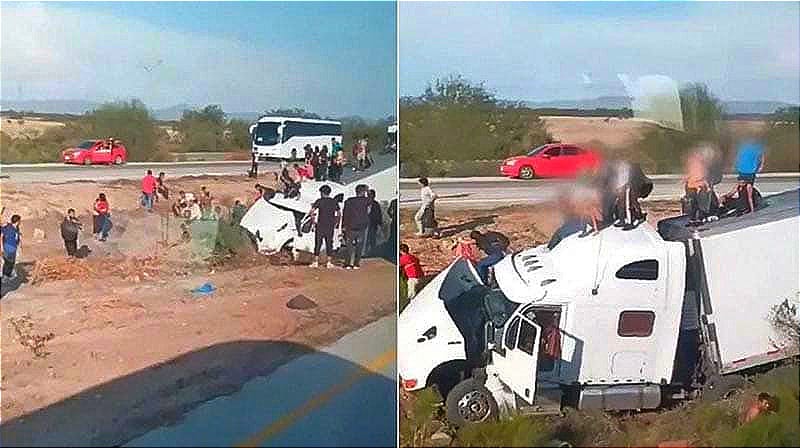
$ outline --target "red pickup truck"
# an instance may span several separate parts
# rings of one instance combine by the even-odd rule
[[[62,151],[62,162],[69,164],[81,164],[85,165],[100,164],[114,164],[119,165],[127,162],[127,150],[119,141],[115,141],[110,148],[107,140],[86,140],[75,146],[66,149]]]

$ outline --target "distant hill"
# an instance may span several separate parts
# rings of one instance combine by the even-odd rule
[[[727,114],[770,114],[781,108],[788,107],[797,107],[797,104],[792,104],[783,102],[769,101],[725,101],[724,104],[725,110]]]
[[[0,110],[9,110],[42,113],[66,114],[79,115],[97,108],[101,103],[79,100],[24,100],[20,101],[8,100],[0,100]]]
[[[623,109],[631,107],[631,98],[622,96],[608,96],[591,99],[573,100],[563,100],[544,102],[527,101],[523,102],[526,106],[536,109],[573,109],[583,110],[606,109]],[[783,102],[773,101],[722,101],[726,114],[735,115],[743,114],[750,115],[757,115],[770,114],[783,107],[797,107],[797,105]]]

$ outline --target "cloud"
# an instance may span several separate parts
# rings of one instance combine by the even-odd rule
[[[280,106],[302,107],[325,114],[384,113],[364,106],[370,93],[351,88],[347,99],[338,98],[331,91],[344,91],[358,84],[351,71],[339,70],[312,57],[310,52],[291,52],[278,42],[247,43],[230,38],[166,29],[138,20],[101,13],[86,14],[74,8],[62,8],[52,4],[2,4],[2,96],[13,99],[21,89],[27,99],[81,99],[105,101],[135,97],[155,108],[186,102],[199,105],[211,103],[221,104],[226,111],[249,111]]]
[[[798,5],[794,3],[720,3],[692,5],[677,3],[655,6],[646,11],[641,6],[610,2],[604,7],[614,12],[586,12],[592,4],[486,3],[466,3],[446,4],[400,2],[400,86],[402,95],[418,95],[428,81],[445,73],[458,72],[475,81],[486,81],[488,86],[507,85],[497,93],[508,98],[545,100],[625,93],[615,75],[621,71],[635,76],[663,74],[680,82],[707,82],[715,92],[734,93],[756,99],[800,100],[798,56]],[[576,88],[574,78],[589,73],[592,84]],[[786,89],[776,87],[776,79],[794,80],[794,88]]]

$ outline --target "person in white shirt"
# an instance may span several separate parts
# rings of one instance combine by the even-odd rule
[[[419,209],[415,216],[415,220],[418,232],[417,236],[424,236],[425,232],[424,219],[427,212],[430,216],[430,221],[434,221],[434,205],[435,201],[438,197],[429,185],[429,181],[426,177],[422,177],[418,179],[418,181],[422,187],[420,192],[421,204]]]
[[[189,213],[188,219],[192,221],[201,219],[202,215],[202,211],[197,199],[194,199],[188,209]]]

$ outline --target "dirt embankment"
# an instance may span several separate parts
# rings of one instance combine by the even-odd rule
[[[426,275],[436,273],[448,265],[453,259],[452,245],[458,237],[468,237],[472,230],[486,231],[490,230],[505,234],[510,239],[510,250],[515,251],[546,243],[561,223],[561,217],[558,204],[550,202],[534,205],[518,205],[490,210],[447,210],[436,213],[442,238],[420,238],[414,235],[416,231],[413,216],[416,210],[410,209],[401,209],[400,216],[401,221],[400,228],[401,242],[408,244],[411,252],[419,257]],[[647,215],[648,222],[654,226],[659,219],[680,214],[680,205],[673,201],[652,201],[643,203],[643,208]]]
[[[17,212],[23,216],[23,241],[18,259],[22,283],[2,290],[2,428],[4,444],[32,444],[54,440],[77,446],[119,444],[160,425],[176,421],[191,408],[214,397],[232,393],[253,376],[266,374],[289,359],[328,343],[395,310],[396,266],[379,259],[367,259],[361,271],[317,270],[290,263],[286,257],[266,257],[246,248],[233,255],[202,262],[192,259],[191,243],[175,244],[177,235],[167,234],[168,246],[161,245],[163,224],[170,204],[160,202],[152,215],[137,208],[138,182],[121,181],[102,185],[89,182],[26,185],[23,190],[3,182],[3,202],[7,215]],[[198,192],[201,185],[208,187],[220,205],[230,205],[235,198],[247,199],[254,181],[239,177],[171,180],[170,188]],[[79,243],[92,249],[86,259],[66,260],[58,226],[66,208],[77,208],[85,224]],[[105,191],[111,203],[114,228],[105,244],[91,238],[89,207],[98,192]],[[286,302],[301,295],[313,301],[311,309],[290,309]],[[190,292],[208,281],[217,289],[210,295],[197,295]]]

